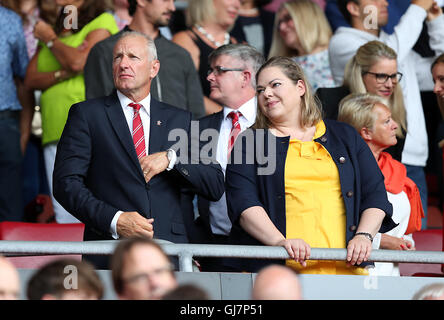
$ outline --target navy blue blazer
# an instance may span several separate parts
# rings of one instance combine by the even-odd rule
[[[135,150],[132,138],[121,106],[115,91],[109,96],[85,101],[72,106],[62,135],[58,145],[53,178],[55,198],[72,214],[85,224],[85,240],[111,239],[110,228],[111,221],[118,210],[138,212],[147,218],[154,218],[154,237],[180,243],[188,242],[180,203],[181,197],[180,192],[183,187],[216,201],[221,197],[224,191],[224,176],[219,164],[195,164],[177,163],[172,171],[165,171],[155,176],[146,184]],[[150,114],[149,154],[167,150],[177,142],[167,140],[171,129],[182,129],[190,136],[191,113],[160,102],[151,98]],[[182,150],[177,150],[179,159]]]
[[[227,166],[225,183],[228,208],[228,212],[233,224],[229,240],[232,244],[255,245],[263,245],[243,230],[239,223],[239,218],[243,211],[254,206],[260,206],[264,208],[271,220],[282,234],[286,236],[286,219],[284,170],[289,141],[289,137],[275,137],[269,131],[265,129],[264,140],[259,137],[260,131],[249,129],[236,139],[235,149],[241,148],[242,161],[236,161]],[[324,135],[315,140],[321,144],[327,149],[338,168],[342,193],[346,210],[346,226],[345,235],[347,243],[353,237],[359,223],[361,213],[368,208],[378,208],[387,213],[379,232],[387,232],[396,226],[392,219],[392,204],[388,201],[384,182],[384,178],[370,149],[358,134],[355,129],[347,124],[331,120],[324,120],[326,127],[326,131]],[[256,272],[265,265],[272,263],[284,263],[285,260],[228,259],[226,264],[240,270]],[[258,175],[258,169],[265,169],[271,164],[258,157],[261,153],[270,158],[274,161],[275,169],[272,174]],[[271,148],[269,142],[275,138],[276,148]]]

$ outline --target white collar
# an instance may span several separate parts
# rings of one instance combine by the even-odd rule
[[[120,103],[123,108],[128,107],[129,104],[132,103],[136,103],[130,99],[118,90],[117,91],[118,98],[120,102]],[[142,105],[142,106],[148,114],[149,116],[150,112],[150,105],[151,97],[150,92],[147,97],[146,97],[137,103]]]
[[[249,124],[251,125],[255,122],[256,118],[257,108],[257,100],[255,95],[254,97],[249,100],[242,105],[237,109],[233,109],[228,107],[229,106],[224,106],[223,112],[224,118],[225,119],[226,119],[229,113],[233,111],[237,111],[241,112],[242,116],[246,118]]]

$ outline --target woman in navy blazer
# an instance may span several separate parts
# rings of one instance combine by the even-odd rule
[[[289,58],[275,57],[265,63],[257,73],[258,114],[255,125],[238,137],[226,173],[226,192],[229,215],[233,225],[230,237],[232,244],[283,246],[294,260],[304,266],[310,255],[310,244],[301,239],[286,239],[285,163],[290,139],[309,141],[313,139],[317,123],[322,121],[320,108],[314,98],[301,68]],[[385,232],[397,226],[391,218],[392,207],[387,198],[383,177],[371,152],[366,144],[351,126],[332,120],[323,120],[326,128],[325,133],[313,141],[320,144],[328,151],[338,170],[342,196],[346,213],[346,227],[344,231],[347,247],[347,262],[352,265],[364,266],[371,252],[372,238],[377,232]],[[238,270],[256,272],[265,265],[273,263],[284,263],[284,261],[249,259],[228,259],[226,264]]]

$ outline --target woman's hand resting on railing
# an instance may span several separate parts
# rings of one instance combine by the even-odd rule
[[[283,246],[287,251],[291,258],[298,262],[305,268],[306,264],[305,260],[308,260],[310,256],[311,249],[310,247],[304,240],[300,239],[284,239],[275,244],[278,246]]]
[[[347,255],[346,259],[347,265],[359,265],[363,262],[367,261],[369,257],[372,250],[372,242],[367,237],[360,235],[355,235],[349,242],[347,248]]]

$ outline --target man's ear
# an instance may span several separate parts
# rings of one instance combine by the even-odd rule
[[[242,86],[244,87],[249,86],[251,86],[251,80],[252,76],[250,71],[248,70],[246,70],[242,72],[243,80]]]
[[[346,7],[348,11],[352,17],[359,17],[360,15],[360,8],[358,4],[353,1],[349,1],[346,6]]]
[[[156,59],[151,62],[151,71],[150,78],[153,79],[158,73],[160,69],[160,61]]]

